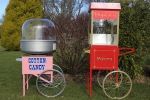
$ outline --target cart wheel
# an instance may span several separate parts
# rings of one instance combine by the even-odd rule
[[[55,64],[53,64],[53,69],[57,70],[61,72],[63,75],[63,71],[60,66],[59,66]]]
[[[105,77],[103,81],[103,90],[104,92],[109,98],[114,99],[122,99],[126,97],[131,92],[132,86],[132,82],[130,77],[129,76],[129,75],[122,71],[113,71],[109,73],[105,76]]]
[[[102,88],[102,83],[104,78],[109,72],[110,71],[99,70],[97,76],[97,81],[100,87]]]
[[[37,77],[36,84],[37,89],[40,94],[46,97],[55,97],[61,94],[64,90],[66,83],[65,79],[63,74],[57,70],[53,69],[44,71]]]
[[[104,78],[110,71],[106,70],[99,70],[97,76],[97,81],[100,87],[103,88],[103,86],[102,86]],[[119,71],[121,70],[119,69],[118,69]]]

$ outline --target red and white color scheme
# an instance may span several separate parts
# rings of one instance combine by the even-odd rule
[[[134,49],[132,48],[120,48],[118,47],[119,41],[119,13],[121,9],[121,7],[120,3],[108,3],[92,2],[89,10],[91,17],[90,27],[89,32],[89,39],[90,49],[85,52],[90,54],[90,65],[88,74],[87,79],[87,88],[89,92],[90,97],[92,97],[92,71],[95,70],[110,70],[110,71],[114,70],[118,70],[118,58],[119,56],[133,52],[134,52]],[[127,52],[120,54],[121,49],[122,50],[127,50]]]

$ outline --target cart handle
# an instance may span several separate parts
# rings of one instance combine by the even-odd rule
[[[129,50],[128,51],[121,54],[118,55],[121,56],[127,54],[133,53],[135,51],[134,48],[119,48],[119,51],[125,50]]]

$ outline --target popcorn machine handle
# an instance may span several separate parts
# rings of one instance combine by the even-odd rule
[[[127,52],[121,53],[118,55],[121,56],[127,54],[133,53],[135,51],[134,48],[119,48],[119,51],[127,50]]]

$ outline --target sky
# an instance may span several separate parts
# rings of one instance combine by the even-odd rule
[[[7,6],[9,2],[9,0],[0,0],[0,19],[2,19],[2,17],[5,13],[5,9]]]

